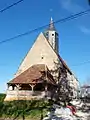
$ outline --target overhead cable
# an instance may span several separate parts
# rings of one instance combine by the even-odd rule
[[[1,13],[5,11],[18,4],[22,2],[23,1],[25,0],[20,0],[16,2],[14,2],[14,3],[10,5],[5,7],[6,8],[0,9],[0,13]]]
[[[34,29],[28,31],[24,33],[19,34],[13,37],[5,39],[5,40],[0,41],[0,45],[4,43],[15,39],[21,37],[32,33],[42,29],[48,26],[50,24],[46,24],[46,25],[41,26]],[[83,11],[76,14],[71,15],[68,17],[61,19],[60,19],[56,21],[54,21],[54,24],[61,23],[63,23],[77,18],[84,15],[88,14],[90,11],[90,9]]]

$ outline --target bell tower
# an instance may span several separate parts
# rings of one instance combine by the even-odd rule
[[[45,32],[45,36],[54,50],[55,50],[56,53],[58,53],[59,47],[58,43],[59,39],[59,37],[54,25],[53,19],[51,17],[50,23],[48,28]]]

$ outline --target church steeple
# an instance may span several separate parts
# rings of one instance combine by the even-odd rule
[[[52,17],[51,18],[50,23],[48,29],[44,32],[47,39],[54,50],[58,53],[59,46],[58,43],[58,34],[55,28],[54,23]]]
[[[54,22],[53,21],[52,16],[51,18],[48,30],[53,30],[51,31],[55,30]]]

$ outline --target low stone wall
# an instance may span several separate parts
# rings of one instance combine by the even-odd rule
[[[19,90],[19,91],[14,90],[12,91],[8,90],[7,93],[6,97],[5,97],[4,101],[8,101],[19,100],[26,100],[37,99],[41,99],[45,97],[45,94],[47,97],[51,97],[51,94],[48,90],[47,95],[45,92],[45,91],[40,92],[42,91],[32,91],[34,92],[30,91]]]

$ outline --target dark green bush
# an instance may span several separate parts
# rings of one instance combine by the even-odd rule
[[[36,100],[26,101],[21,100],[17,101],[5,102],[0,102],[0,116],[2,116],[11,118],[14,117],[12,118],[19,117],[23,117],[23,115],[27,117],[27,116],[36,117],[34,116],[39,117],[40,115],[42,110],[46,110],[45,109],[50,107],[52,103],[47,101],[41,100]]]

